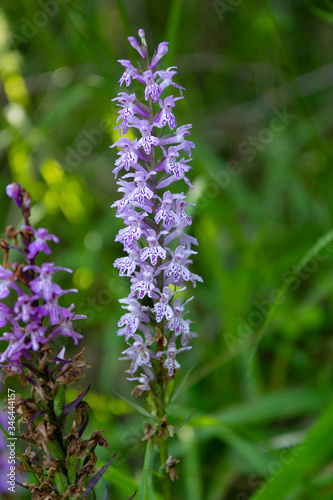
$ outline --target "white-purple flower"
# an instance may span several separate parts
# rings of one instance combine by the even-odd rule
[[[175,117],[172,110],[176,105],[175,101],[183,98],[181,97],[176,97],[175,99],[172,95],[168,96],[164,99],[164,103],[160,98],[159,103],[162,110],[158,115],[154,122],[158,127],[164,127],[168,123],[170,129],[173,130],[177,125]]]
[[[135,334],[139,327],[141,323],[147,323],[151,320],[145,311],[149,308],[141,305],[138,300],[130,298],[126,298],[124,299],[120,299],[120,303],[126,304],[122,306],[123,309],[127,309],[129,312],[123,315],[118,322],[118,327],[120,327],[117,333],[119,336],[124,335],[126,341]],[[141,325],[141,330],[143,330],[143,325]],[[146,331],[149,335],[149,332],[146,328]]]
[[[149,367],[152,367],[151,361],[151,357],[153,353],[150,350],[147,346],[145,342],[140,335],[133,335],[134,343],[127,349],[121,353],[126,355],[125,357],[120,359],[132,360],[131,361],[130,373],[135,373],[139,366],[145,365]]]
[[[163,261],[166,257],[166,253],[167,253],[166,249],[161,246],[158,241],[161,236],[167,232],[165,231],[160,232],[158,237],[153,229],[147,229],[147,235],[146,239],[149,246],[144,248],[141,252],[140,256],[142,261],[146,261],[149,258],[152,266],[156,266],[158,258],[159,256]]]
[[[163,364],[164,366],[168,371],[169,378],[170,377],[174,376],[174,372],[180,368],[180,366],[179,362],[175,359],[177,354],[178,354],[186,350],[189,350],[193,347],[184,347],[177,349],[176,344],[176,343],[171,341],[169,344],[168,349],[164,352],[160,352],[155,355],[159,358],[166,355],[166,359],[165,359]]]

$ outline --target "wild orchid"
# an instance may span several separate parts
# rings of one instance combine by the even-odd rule
[[[177,67],[170,67],[164,70],[155,70],[156,66],[168,51],[168,42],[161,42],[150,60],[144,29],[139,31],[140,43],[133,37],[128,38],[131,45],[138,53],[142,60],[136,68],[129,60],[118,60],[125,70],[118,83],[129,87],[133,81],[144,85],[144,103],[133,93],[122,91],[113,99],[119,108],[116,128],[121,136],[112,146],[119,149],[113,172],[122,197],[111,205],[117,209],[116,216],[124,220],[125,227],[119,230],[115,241],[122,243],[126,255],[113,262],[120,275],[129,277],[131,284],[129,296],[120,300],[121,306],[126,312],[118,322],[118,335],[123,337],[128,346],[121,359],[131,362],[128,371],[130,380],[139,382],[134,389],[137,394],[145,394],[157,420],[155,431],[159,437],[161,467],[167,470],[173,458],[168,456],[165,441],[161,440],[162,428],[166,426],[166,406],[165,389],[168,382],[174,378],[179,369],[181,354],[191,349],[190,342],[197,334],[192,331],[191,321],[187,316],[187,305],[194,297],[184,298],[190,281],[195,288],[197,282],[202,282],[202,278],[190,271],[189,267],[196,252],[191,248],[198,245],[197,240],[185,232],[193,222],[186,209],[192,204],[187,202],[187,194],[194,189],[188,176],[190,171],[191,151],[196,145],[189,139],[191,124],[178,126],[174,112],[177,101],[183,99],[184,88],[174,82],[173,78],[177,73]],[[170,497],[169,485],[164,481],[165,499]],[[126,135],[130,129],[135,138],[131,139]],[[149,437],[155,434],[149,429]]]
[[[55,265],[51,262],[44,262],[43,254],[51,255],[50,242],[58,243],[59,239],[43,228],[34,229],[30,224],[30,196],[18,183],[7,186],[7,195],[13,199],[21,210],[25,223],[18,231],[12,225],[6,228],[6,238],[0,239],[0,246],[4,251],[4,262],[0,269],[0,300],[17,298],[13,305],[0,302],[0,327],[6,330],[0,339],[5,343],[5,349],[0,356],[0,365],[8,377],[19,376],[24,388],[31,387],[31,396],[26,399],[12,389],[13,400],[6,402],[15,408],[15,414],[19,417],[16,430],[14,421],[7,429],[3,417],[0,422],[4,434],[14,448],[17,439],[27,443],[23,455],[19,450],[17,463],[14,455],[10,484],[12,489],[6,491],[15,491],[16,482],[30,491],[32,500],[61,500],[87,497],[113,460],[115,455],[100,469],[96,468],[97,457],[95,451],[97,446],[111,448],[101,431],[94,431],[90,439],[82,439],[89,420],[90,409],[84,399],[90,387],[71,402],[65,402],[67,387],[84,376],[87,364],[82,355],[83,351],[71,357],[66,356],[63,340],[70,337],[76,346],[83,337],[74,326],[75,322],[87,316],[75,314],[74,303],[68,307],[61,306],[61,296],[78,291],[74,289],[64,290],[54,281],[54,275],[59,271],[71,273],[71,269]],[[28,483],[24,478],[20,484],[15,478],[16,471],[23,475],[28,472],[33,475]],[[74,410],[75,415],[70,428],[65,430],[66,421]],[[10,262],[9,254],[16,253],[20,257],[20,261]],[[55,351],[58,343],[62,346]]]

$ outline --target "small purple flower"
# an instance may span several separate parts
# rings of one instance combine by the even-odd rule
[[[31,359],[29,351],[31,343],[28,339],[28,332],[23,333],[21,330],[16,332],[5,332],[0,339],[8,342],[8,346],[2,354],[0,358],[0,364],[2,364],[6,361],[10,362],[5,366],[13,366],[13,371],[21,371],[22,366],[19,360],[23,356],[27,359]]]
[[[13,318],[11,310],[9,307],[2,303],[0,303],[0,328],[4,327],[7,323],[7,322],[11,322],[11,321]]]
[[[33,350],[35,352],[39,350],[41,344],[43,344],[47,343],[49,339],[45,337],[46,329],[47,328],[41,325],[36,322],[33,322],[28,325],[26,329],[26,333],[28,334],[31,339],[31,346]]]
[[[50,325],[58,325],[63,319],[67,319],[67,314],[68,310],[58,304],[58,298],[61,296],[58,294],[53,294],[49,300],[44,304],[38,307],[38,311],[41,315],[41,316],[45,317],[49,314]],[[61,295],[73,292],[73,290],[69,290],[67,291],[62,291]]]
[[[149,257],[151,262],[152,266],[156,266],[158,257],[164,260],[166,257],[166,250],[162,246],[158,244],[158,240],[162,235],[166,233],[166,231],[162,231],[157,237],[155,230],[149,229],[147,231],[148,236],[147,237],[147,241],[150,247],[145,247],[141,252],[140,256],[142,261],[146,261]]]
[[[121,87],[124,81],[127,88],[131,83],[131,79],[138,74],[138,71],[133,67],[132,63],[128,60],[118,60],[119,63],[124,67],[125,67],[125,70],[119,81]]]
[[[122,354],[126,354],[126,357],[119,359],[127,359],[131,360],[131,366],[129,372],[131,373],[135,373],[139,366],[145,365],[151,367],[152,365],[150,359],[153,353],[150,351],[145,342],[140,335],[133,335],[134,342],[132,346],[125,350]]]
[[[159,292],[160,294],[160,300],[156,302],[152,311],[156,316],[156,322],[159,323],[163,320],[164,316],[167,320],[171,320],[173,316],[173,310],[169,304],[169,303],[171,299],[174,294],[171,294],[171,291],[169,287],[164,287],[163,292]]]
[[[169,345],[168,349],[164,352],[160,352],[155,355],[159,358],[166,354],[166,358],[163,364],[164,366],[168,371],[169,378],[170,377],[174,376],[174,372],[180,368],[180,364],[179,363],[175,358],[177,354],[186,350],[189,350],[193,347],[183,347],[179,349],[177,349],[176,344],[175,342],[170,342]]]
[[[61,320],[59,324],[52,333],[52,338],[60,334],[61,335],[72,338],[74,342],[74,345],[78,345],[79,339],[83,339],[83,335],[73,329],[72,322],[78,320],[85,319],[88,317],[85,315],[77,315],[71,310],[75,307],[73,303],[69,308],[61,311]]]
[[[140,383],[136,386],[139,390],[143,391],[150,391],[150,385],[151,381],[155,378],[152,372],[146,365],[142,365],[142,367],[147,374],[145,373],[142,374],[138,377],[133,377],[127,378],[127,380],[132,381],[136,380]]]
[[[158,270],[165,269],[165,275],[167,278],[165,282],[167,284],[174,283],[178,284],[183,284],[184,281],[192,281],[194,287],[196,281],[202,282],[202,278],[190,272],[188,268],[188,264],[193,262],[188,258],[189,255],[198,253],[181,246],[176,248],[175,252],[169,249],[169,251],[172,256],[172,260],[161,265]]]
[[[150,95],[153,101],[153,102],[157,102],[162,92],[162,90],[159,85],[155,81],[156,77],[159,73],[153,73],[150,69],[145,71],[144,71],[143,75],[138,75],[134,77],[136,79],[142,83],[146,85],[145,92],[145,100],[149,100]]]
[[[43,252],[48,255],[51,254],[51,251],[46,242],[46,241],[51,240],[58,244],[59,238],[56,236],[48,233],[48,230],[44,228],[39,228],[36,230],[28,225],[24,225],[21,229],[28,229],[32,231],[36,240],[29,244],[28,248],[29,252],[27,256],[28,259],[34,259],[39,252]]]
[[[177,180],[181,179],[183,175],[187,172],[192,168],[185,164],[191,159],[185,159],[181,158],[180,161],[176,161],[180,154],[178,147],[174,146],[170,146],[167,151],[162,147],[163,152],[165,157],[164,159],[156,169],[158,171],[164,169],[166,173],[173,174]]]
[[[143,168],[138,162],[139,157],[141,161],[148,161],[148,158],[139,149],[137,138],[132,142],[127,137],[123,137],[111,146],[109,147],[112,148],[116,146],[123,149],[117,153],[120,157],[115,162],[116,167],[113,171],[116,179],[119,171],[123,168],[128,172],[131,166],[135,169],[143,171]]]
[[[163,220],[164,229],[169,230],[172,225],[178,221],[177,215],[175,214],[174,207],[174,201],[177,195],[173,195],[170,191],[166,191],[163,195],[163,200],[161,200],[161,204],[156,211],[155,220],[158,224]]]
[[[182,96],[182,90],[185,90],[185,88],[180,86],[173,81],[172,79],[177,73],[177,71],[171,71],[176,67],[170,67],[166,70],[156,72],[162,80],[162,83],[160,83],[160,88],[162,92],[165,89],[170,85],[178,89]]]
[[[146,295],[151,298],[153,296],[153,292],[155,288],[155,278],[154,280],[155,275],[154,268],[150,266],[143,266],[140,272],[135,272],[135,277],[131,277],[131,292],[129,297],[133,297],[143,299]]]
[[[134,94],[128,94],[124,92],[120,92],[116,98],[112,99],[112,101],[118,101],[118,106],[120,106],[119,115],[116,121],[122,120],[122,123],[117,127],[125,133],[128,131],[128,125],[131,118],[136,113],[147,118],[149,115],[136,104],[135,105],[136,95]]]
[[[132,121],[132,125],[137,128],[138,128],[140,133],[142,137],[138,140],[138,147],[142,146],[146,154],[149,155],[151,151],[152,146],[156,146],[159,144],[159,140],[156,136],[152,135],[153,126],[151,126],[147,120],[140,120],[136,119]]]
[[[174,98],[173,96],[168,96],[164,99],[164,103],[160,98],[159,103],[162,109],[162,110],[158,115],[154,122],[159,127],[164,127],[168,123],[170,129],[173,130],[177,125],[175,117],[172,111],[176,104],[175,101],[183,98],[181,97]]]
[[[190,327],[191,321],[182,319],[187,312],[185,308],[186,304],[191,301],[195,297],[192,297],[186,301],[182,304],[181,298],[176,299],[173,304],[173,313],[167,324],[167,328],[171,331],[174,332],[177,337],[183,333],[188,334],[190,333]]]
[[[129,310],[129,312],[122,316],[118,322],[118,326],[122,328],[116,333],[120,336],[125,335],[126,342],[129,338],[129,337],[133,336],[138,329],[141,323],[149,323],[150,319],[148,315],[144,312],[149,308],[143,306],[135,299],[128,298],[126,299],[120,299],[121,303],[126,304],[121,308]],[[145,331],[149,334],[148,330]],[[143,325],[140,326],[143,328]]]
[[[61,267],[57,267],[52,263],[44,263],[41,267],[34,265],[25,266],[24,270],[31,269],[39,275],[31,281],[30,284],[31,290],[39,297],[41,297],[48,301],[55,295],[60,296],[63,294],[63,290],[61,288],[58,284],[52,282],[52,277],[56,271],[61,270],[72,273],[71,269]],[[72,289],[71,292],[77,292],[77,289]]]
[[[143,229],[147,226],[141,221],[148,214],[144,213],[139,214],[133,210],[129,210],[124,216],[125,222],[128,226],[127,228],[121,229],[116,237],[115,241],[122,241],[125,247],[127,247],[132,243],[138,240],[141,237]]]
[[[138,201],[142,206],[145,202],[145,199],[149,200],[153,198],[154,194],[147,181],[152,174],[155,174],[155,172],[147,174],[141,171],[134,173],[130,173],[122,177],[125,179],[129,177],[134,177],[134,184],[133,188],[130,193],[129,201]]]
[[[34,301],[38,300],[38,295],[31,296],[24,294],[18,298],[14,307],[14,311],[17,315],[15,319],[18,321],[21,319],[24,323],[28,323],[31,319],[35,320],[38,313],[34,304]]]
[[[175,135],[167,136],[159,141],[161,145],[174,144],[180,144],[180,149],[184,150],[185,153],[189,156],[191,156],[191,148],[195,148],[195,144],[191,141],[185,140],[184,137],[190,135],[189,129],[193,127],[189,123],[188,125],[184,125],[176,129]]]
[[[139,256],[139,247],[136,243],[132,243],[127,249],[128,255],[124,257],[116,259],[114,263],[114,267],[119,269],[119,275],[122,276],[126,275],[131,276],[134,272],[137,266],[141,264]]]
[[[7,269],[0,265],[0,299],[7,297],[9,294],[11,289],[13,289],[20,295],[23,293],[21,289],[15,282],[17,279],[14,273],[9,269]]]

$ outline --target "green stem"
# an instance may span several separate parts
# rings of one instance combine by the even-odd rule
[[[171,496],[170,479],[166,471],[165,466],[168,456],[167,442],[162,435],[158,444],[159,448],[160,461],[161,471],[161,478],[164,500],[171,500]],[[159,423],[159,431],[163,430],[162,429],[162,420],[165,414],[165,406],[163,384],[163,380],[161,380],[158,386],[159,390],[157,396],[157,411]]]
[[[146,496],[147,485],[147,481],[149,472],[151,455],[152,449],[152,445],[150,441],[147,441],[147,446],[144,461],[143,470],[140,487],[138,500],[145,500]]]
[[[165,464],[168,458],[167,444],[166,440],[162,438],[159,443],[159,447],[160,461],[161,467],[164,467],[161,471],[162,477],[161,477],[163,493],[164,500],[171,500],[171,495],[170,480],[166,472],[165,467]]]

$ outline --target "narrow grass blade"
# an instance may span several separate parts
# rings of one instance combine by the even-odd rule
[[[128,399],[114,391],[115,394],[120,398],[126,402],[134,408],[141,414],[144,416],[149,417],[151,418],[151,414],[147,411],[144,408]]]
[[[265,485],[255,494],[250,498],[253,500],[261,500],[284,499],[301,483],[312,470],[317,469],[332,455],[332,444],[329,438],[331,434],[333,418],[333,402],[323,413],[315,425],[310,431],[304,443],[295,449],[299,451],[299,455],[295,457],[294,462],[283,464],[282,472],[274,476],[271,476]]]
[[[147,481],[149,473],[151,455],[152,447],[151,442],[148,441],[147,444],[146,450],[143,467],[143,471],[141,481],[138,500],[145,500],[146,496],[147,485]]]
[[[165,39],[170,42],[169,46],[169,50],[167,54],[164,59],[166,67],[171,66],[174,58],[175,47],[177,46],[177,33],[179,33],[182,6],[183,0],[173,0],[170,7],[167,24],[166,30]]]
[[[251,369],[252,362],[258,348],[260,342],[266,332],[266,330],[274,315],[281,302],[281,299],[285,296],[291,285],[293,281],[286,281],[283,285],[279,290],[277,294],[277,299],[274,303],[274,306],[270,310],[262,327],[259,332],[256,342],[252,348],[252,351],[249,357],[249,369]],[[299,274],[310,261],[324,248],[333,241],[333,230],[330,230],[319,240],[315,243],[298,263],[295,270],[295,274]]]
[[[133,36],[131,29],[129,18],[126,8],[125,3],[123,0],[116,0],[116,3],[120,16],[123,26],[126,36]]]

